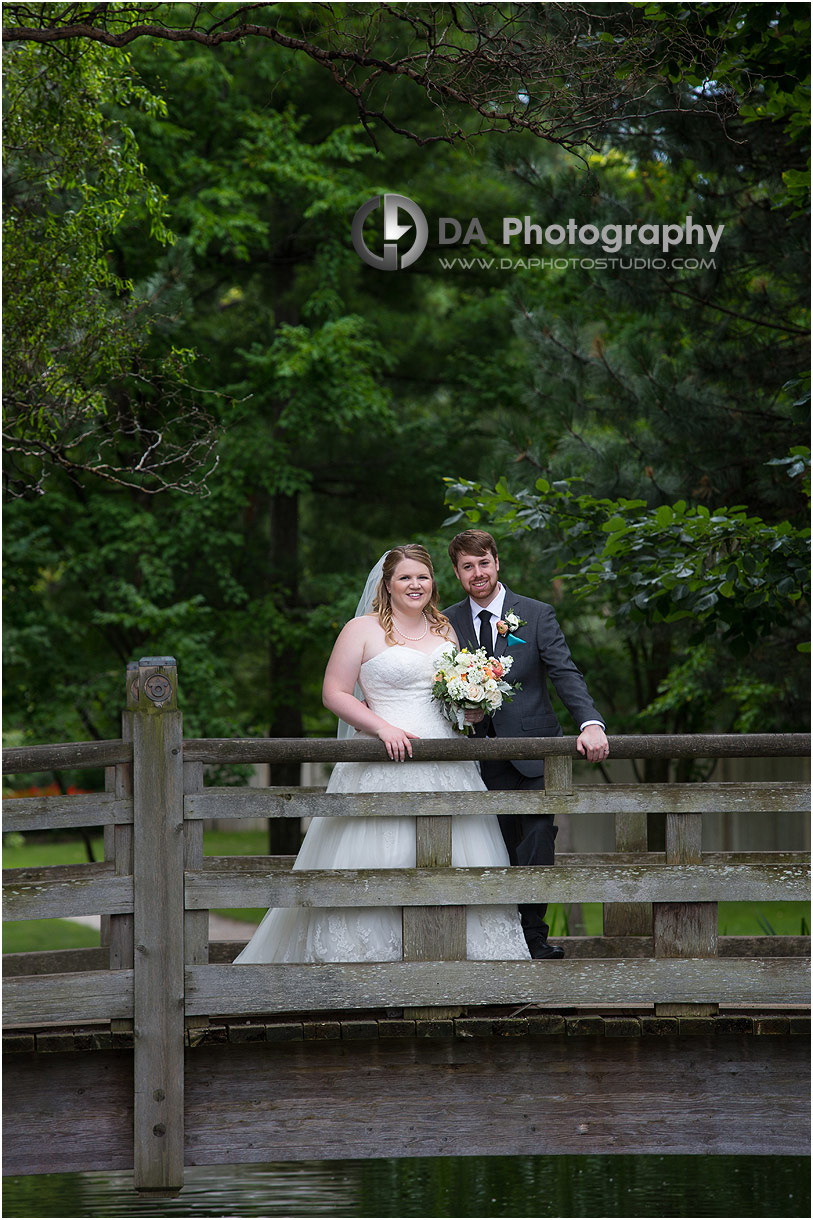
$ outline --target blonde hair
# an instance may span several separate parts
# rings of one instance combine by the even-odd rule
[[[431,558],[427,550],[419,544],[407,544],[394,547],[387,554],[384,561],[381,578],[378,585],[372,607],[373,612],[377,614],[379,622],[384,631],[387,644],[394,645],[400,643],[394,638],[393,629],[392,606],[389,586],[396,568],[402,560],[409,559],[424,565],[429,571],[432,578],[432,588],[429,602],[424,610],[432,632],[438,635],[446,636],[451,625],[448,619],[438,608],[438,591]]]

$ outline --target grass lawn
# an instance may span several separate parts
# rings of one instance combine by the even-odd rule
[[[66,920],[49,919],[6,922],[3,928],[3,953],[10,953],[97,947],[100,943],[100,935],[98,929]]]
[[[718,928],[721,935],[797,935],[810,933],[810,905],[802,902],[724,903],[719,904]],[[3,942],[5,952],[94,946],[99,944],[98,931],[63,919],[5,923]],[[8,836],[3,848],[3,868],[18,868],[88,862],[84,844],[79,840],[18,843],[19,836]],[[262,830],[233,832],[204,831],[204,851],[207,856],[264,855],[267,851],[267,834]],[[548,918],[553,937],[567,935],[569,924],[567,909],[563,904],[550,904]],[[601,903],[582,904],[587,935],[600,935],[602,931]],[[265,908],[223,909],[216,912],[228,918],[257,924],[265,913]],[[103,859],[103,840],[100,834],[91,839],[96,860]]]

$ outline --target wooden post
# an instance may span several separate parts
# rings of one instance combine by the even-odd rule
[[[109,946],[109,969],[132,969],[134,962],[134,916],[129,914],[102,917],[102,943]],[[132,823],[105,827],[105,859],[113,859],[116,876],[127,876],[133,874],[133,842],[134,832]],[[138,701],[138,662],[130,662],[127,667],[125,708],[121,717],[122,741],[133,741],[133,720]],[[131,762],[105,768],[105,791],[113,791],[117,799],[133,798],[133,768]],[[134,1021],[126,1019],[111,1019],[111,1032],[132,1031]]]
[[[177,702],[177,672],[174,657],[143,658],[139,663],[137,704],[133,719],[134,859],[134,1036],[134,1185],[139,1192],[158,1197],[174,1197],[183,1186],[184,1019],[183,772],[182,722]]]
[[[427,961],[466,960],[466,906],[424,907],[403,907],[402,924],[404,960]],[[416,819],[416,866],[421,868],[432,867],[450,867],[452,862],[452,817],[418,817]],[[464,1011],[458,1007],[406,1007],[403,1015],[410,1019],[440,1019],[458,1016]]]
[[[187,965],[209,964],[209,910],[186,910],[184,914],[184,960]],[[184,820],[184,869],[199,871],[203,868],[204,857],[203,847],[203,820]],[[183,764],[183,786],[185,795],[203,791],[203,764],[199,762],[188,762]],[[187,1017],[184,1024],[188,1027],[199,1027],[208,1025],[208,1018],[204,1016]]]
[[[572,757],[563,755],[545,756],[544,761],[545,794],[568,794],[572,792],[573,785],[572,778]]]
[[[705,958],[717,956],[717,902],[702,903],[652,903],[655,957]],[[702,814],[666,814],[666,865],[689,865],[702,863]],[[689,1015],[696,1016],[710,1016],[718,1014],[718,1005],[713,1003],[665,1003],[655,1005],[656,1015],[671,1016]]]
[[[652,936],[652,903],[605,903],[603,907],[603,932],[605,936]],[[648,845],[648,814],[644,812],[621,812],[615,814],[615,850],[622,852],[646,852]]]

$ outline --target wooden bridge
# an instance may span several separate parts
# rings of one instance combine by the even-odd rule
[[[703,814],[759,812],[770,818],[809,808],[809,790],[799,782],[572,785],[573,739],[416,741],[415,759],[546,758],[545,792],[469,794],[327,795],[316,789],[204,787],[205,764],[385,759],[382,743],[368,740],[183,740],[173,658],[146,658],[130,668],[121,740],[6,750],[5,772],[104,767],[105,793],[6,801],[5,831],[104,826],[104,863],[12,871],[4,876],[6,919],[102,915],[101,948],[11,955],[4,959],[5,1173],[132,1168],[140,1192],[171,1196],[182,1187],[184,1165],[342,1157],[591,1152],[808,1152],[809,936],[717,937],[717,902],[808,899],[809,855],[801,852],[702,852]],[[402,905],[405,961],[373,964],[230,965],[239,945],[208,943],[208,914],[213,907]],[[290,857],[203,858],[205,818],[399,815],[416,815],[416,869],[292,871]],[[603,814],[615,821],[616,852],[560,855],[554,868],[451,868],[451,815],[536,810],[562,815]],[[604,936],[567,938],[565,961],[465,961],[465,904],[603,902]],[[802,734],[704,737],[612,737],[612,758],[807,755],[810,739]],[[665,814],[665,850],[647,850],[647,818]]]

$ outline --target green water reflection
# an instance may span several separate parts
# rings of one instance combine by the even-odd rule
[[[695,1217],[810,1217],[810,1178],[807,1157],[670,1156],[539,1156],[333,1161],[189,1169],[181,1197],[160,1203],[135,1197],[128,1173],[90,1173],[6,1178],[4,1188],[4,1217],[305,1217]]]

